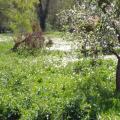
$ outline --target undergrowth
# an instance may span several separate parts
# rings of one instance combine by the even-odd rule
[[[83,59],[73,63],[69,63],[65,66],[58,66],[63,63],[57,62],[49,62],[49,59],[55,56],[60,58],[65,55],[63,53],[55,52],[51,52],[43,50],[20,50],[16,52],[13,52],[9,49],[13,46],[11,42],[1,42],[0,45],[0,120],[120,120],[120,95],[115,93],[115,63],[111,60],[97,60],[97,61],[89,59]]]

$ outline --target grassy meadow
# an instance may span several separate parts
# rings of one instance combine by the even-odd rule
[[[0,120],[120,120],[120,95],[115,92],[115,69],[116,63],[111,60],[103,60],[101,59],[96,61],[94,60],[83,58],[76,62],[70,62],[64,65],[64,61],[60,60],[67,54],[64,52],[55,51],[39,50],[18,50],[17,52],[13,52],[9,49],[12,49],[13,43],[9,41],[7,42],[0,42]]]

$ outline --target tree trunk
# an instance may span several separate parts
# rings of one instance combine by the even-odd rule
[[[120,91],[120,57],[118,60],[116,71],[116,91]]]
[[[41,0],[38,6],[38,14],[40,22],[40,24],[42,31],[45,31],[46,25],[46,21],[48,13],[50,0],[46,0],[46,3],[42,3],[42,2]]]

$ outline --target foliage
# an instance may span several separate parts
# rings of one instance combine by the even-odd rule
[[[119,18],[120,20],[118,13],[119,13],[118,8],[119,5],[117,1],[114,0],[113,2],[107,2],[107,4],[104,0],[100,5],[99,2],[93,1],[85,1],[80,4],[81,3],[76,3],[76,7],[75,5],[72,9],[64,10],[58,14],[58,22],[62,28],[69,31],[68,36],[70,38],[67,38],[73,40],[78,40],[80,44],[79,45],[80,50],[83,51],[83,50],[86,51],[89,49],[90,54],[94,54],[95,56],[102,52],[102,49],[108,51],[112,52],[111,53],[116,55],[117,54],[115,50],[117,46],[118,48],[119,46],[119,31],[120,27]],[[105,3],[105,10],[103,10],[102,5],[104,5]],[[71,33],[72,31],[72,35]]]
[[[22,33],[27,32],[32,30],[31,27],[31,23],[37,20],[37,17],[35,11],[35,4],[39,3],[38,2],[38,0],[31,0],[27,1],[29,0],[24,1],[22,0],[16,0],[18,1],[14,0],[5,0],[7,1],[0,0],[0,5],[1,7],[0,12],[4,15],[8,17],[9,19],[8,21],[9,25],[15,33]]]
[[[1,52],[0,53],[0,69],[0,118],[4,120],[12,119],[13,115],[15,120],[20,119],[43,120],[47,119],[52,120],[58,120],[62,119],[69,120],[74,120],[78,119],[83,120],[97,119],[101,118],[101,120],[106,118],[113,117],[119,120],[120,116],[119,115],[119,110],[120,106],[119,99],[119,95],[114,94],[114,88],[115,90],[114,81],[114,67],[115,63],[110,60],[102,60],[96,61],[83,59],[75,63],[70,63],[66,66],[62,66],[61,61],[56,61],[50,62],[50,58],[56,56],[61,58],[62,55],[58,56],[58,54],[51,52],[35,50],[24,51],[20,51],[13,53],[8,50],[12,46],[11,42],[0,42],[0,48]]]
[[[61,11],[72,7],[74,3],[74,0],[50,0],[49,3],[49,10],[47,20],[47,24],[48,22],[47,27],[48,29],[45,30],[49,31],[49,29],[54,29],[58,28],[58,25],[60,24],[56,23],[56,17],[57,19],[56,14],[59,13]],[[44,5],[47,0],[41,0],[43,3],[43,7],[44,9]]]
[[[120,120],[120,94],[115,92],[115,88],[114,84],[115,78],[115,67],[114,67],[116,63],[111,60],[102,60],[100,59],[96,61],[96,59],[83,58],[78,61],[74,63],[69,63],[66,65],[62,64],[61,60],[65,53],[63,52],[53,52],[45,50],[31,49],[27,50],[21,49],[14,53],[8,50],[14,45],[10,42],[0,42],[0,63],[0,120],[29,120],[62,120],[98,120],[113,119]],[[119,0],[113,0],[110,4],[108,0],[98,0],[99,4],[94,0],[90,1],[86,0],[81,1],[77,0],[79,3],[71,9],[62,11],[58,16],[62,19],[59,19],[60,27],[72,33],[67,33],[70,40],[78,40],[80,44],[79,45],[81,52],[86,53],[85,50],[89,51],[88,55],[92,54],[96,55],[102,51],[101,49],[109,49],[109,51],[115,50],[119,46],[117,30],[119,31],[119,13]],[[26,31],[31,31],[30,23],[31,19],[30,12],[33,18],[34,14],[33,1],[30,1],[30,5],[26,3],[21,0],[17,1],[12,0],[10,1],[6,0],[5,7],[3,4],[4,11],[0,9],[3,13],[7,15],[11,20],[11,24],[13,29],[17,33],[23,33]],[[106,5],[110,5],[110,9],[106,9]],[[0,6],[5,2],[0,0]],[[16,16],[12,16],[13,12],[18,14]],[[59,60],[52,60],[56,57]],[[25,18],[25,21],[20,19]],[[25,16],[26,13],[29,16]]]
[[[116,48],[119,48],[120,44],[120,12],[118,8],[120,4],[119,3],[117,0],[109,1],[108,0],[102,1],[103,0],[95,1],[88,1],[86,0],[80,3],[78,2],[77,1],[76,6],[75,5],[72,9],[63,11],[57,16],[60,17],[59,22],[63,28],[68,29],[69,33],[68,34],[68,39],[75,40],[73,41],[77,40],[79,42],[79,46],[78,47],[80,51],[80,53],[84,54],[85,57],[90,56],[97,58],[99,54],[109,53],[113,54],[117,57],[118,61],[116,71],[116,90],[120,92],[120,57],[118,51],[116,51]]]

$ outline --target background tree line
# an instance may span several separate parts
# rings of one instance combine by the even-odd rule
[[[3,32],[8,31],[6,30],[16,31],[18,32],[23,31],[23,32],[28,30],[29,31],[31,30],[30,25],[32,21],[36,21],[36,20],[40,21],[40,25],[43,31],[44,31],[47,25],[47,28],[52,27],[50,28],[55,28],[56,24],[56,14],[60,12],[62,9],[66,9],[71,7],[73,5],[74,1],[75,0],[65,0],[67,1],[61,0],[34,0],[24,1],[20,0],[16,1],[14,0],[8,1],[10,0],[3,1],[5,0],[0,0],[0,31]],[[19,27],[19,31],[18,29]]]

